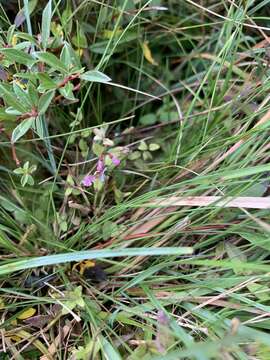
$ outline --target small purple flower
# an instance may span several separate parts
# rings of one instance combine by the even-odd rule
[[[119,166],[121,162],[120,159],[119,159],[115,156],[113,155],[111,159],[113,164],[116,166]]]
[[[86,175],[82,181],[82,184],[86,187],[90,187],[93,183],[95,180],[96,179],[94,175]]]
[[[105,168],[104,163],[102,159],[99,159],[97,163],[97,170],[98,172],[103,173],[104,171],[104,166]]]

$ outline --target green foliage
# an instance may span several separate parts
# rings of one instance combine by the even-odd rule
[[[27,184],[32,185],[34,185],[34,180],[31,174],[35,172],[37,168],[35,165],[31,165],[31,167],[28,160],[23,166],[16,169],[14,171],[15,174],[21,175],[21,179],[20,180],[23,187]]]

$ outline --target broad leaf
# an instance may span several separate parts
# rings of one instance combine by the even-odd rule
[[[90,70],[81,75],[80,78],[83,80],[93,82],[106,83],[111,81],[111,77],[110,79],[108,76],[101,72],[97,70]]]
[[[160,145],[155,143],[150,143],[149,146],[149,150],[151,151],[155,151],[159,149],[160,149]]]
[[[151,113],[150,113],[148,114],[147,114],[141,117],[140,118],[139,120],[140,124],[147,126],[149,125],[153,125],[157,123],[157,116],[155,114]]]
[[[14,143],[20,139],[33,125],[34,123],[34,118],[32,117],[27,119],[26,119],[21,122],[13,131],[11,140],[13,144]]]
[[[51,22],[52,12],[51,0],[49,0],[49,1],[44,10],[42,16],[42,29],[41,38],[42,44],[44,49],[46,49],[48,42],[48,41],[50,34],[50,26]]]
[[[139,145],[138,148],[139,150],[144,151],[148,150],[148,146],[144,140],[142,140]]]

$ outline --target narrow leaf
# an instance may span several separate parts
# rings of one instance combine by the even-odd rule
[[[111,81],[111,77],[110,79],[108,76],[101,72],[97,70],[90,70],[81,75],[80,78],[86,81],[97,82],[102,83],[106,83],[110,81]]]
[[[44,49],[46,49],[48,42],[48,41],[50,34],[50,26],[51,22],[52,12],[51,0],[49,0],[49,1],[44,10],[42,16],[42,29],[41,38],[42,44]]]
[[[232,208],[239,208],[262,209],[270,209],[270,197],[229,197],[225,198],[220,196],[198,196],[190,197],[172,196],[172,197],[156,199],[151,202],[147,203],[143,205],[144,207],[153,206],[157,207],[180,206],[197,206],[201,207],[206,206],[225,207]]]
[[[142,48],[145,59],[150,63],[155,66],[159,65],[158,64],[154,59],[152,55],[151,51],[148,45],[148,42],[144,42],[142,45]]]
[[[40,82],[40,84],[38,90],[41,92],[48,90],[56,89],[57,88],[57,84],[52,80],[48,74],[44,73],[38,73],[37,76]]]
[[[21,85],[16,83],[16,81],[14,81],[13,84],[13,89],[18,99],[20,99],[20,101],[24,103],[25,107],[29,110],[32,108],[33,104],[29,95],[25,90],[21,88]]]
[[[7,87],[1,84],[0,85],[0,95],[3,99],[7,105],[12,107],[16,110],[23,113],[23,112],[27,111],[27,107],[21,104],[20,103],[15,95],[10,91],[9,91]]]
[[[14,143],[20,139],[32,126],[34,122],[34,118],[30,118],[23,120],[13,131],[12,136],[12,140],[11,138],[12,143]]]
[[[192,254],[193,251],[191,247],[162,247],[158,248],[151,247],[149,248],[125,248],[117,250],[113,249],[93,250],[79,251],[54,255],[44,256],[33,258],[27,258],[23,260],[19,260],[10,262],[4,265],[0,265],[0,275],[12,273],[16,271],[44,266],[70,262],[77,261],[75,262],[82,261],[88,259],[93,259],[108,258],[119,257],[142,256],[160,256],[171,255],[178,256]]]
[[[28,66],[32,66],[36,61],[31,55],[21,50],[20,50],[13,48],[2,48],[1,47],[0,52],[5,55],[6,58],[10,61],[14,62]]]
[[[40,114],[44,114],[47,110],[54,97],[55,93],[54,89],[53,91],[48,91],[50,92],[45,93],[40,97],[38,106],[38,110]]]
[[[34,55],[41,61],[52,67],[54,69],[59,71],[63,73],[68,73],[68,71],[64,64],[57,58],[54,54],[45,52],[35,52]]]
[[[37,117],[35,120],[35,122],[33,128],[36,133],[39,137],[40,139],[44,139],[45,135],[44,133],[44,129],[42,119],[41,117]]]

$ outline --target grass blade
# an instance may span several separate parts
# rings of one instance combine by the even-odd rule
[[[117,257],[146,256],[152,256],[173,255],[175,256],[188,255],[192,254],[192,247],[164,247],[162,248],[130,248],[115,250],[105,249],[107,250],[93,250],[73,252],[33,258],[26,258],[28,259],[14,261],[4,265],[0,266],[0,275],[2,275],[15,272],[15,271],[57,264],[75,261],[82,261],[88,259],[96,259]]]

